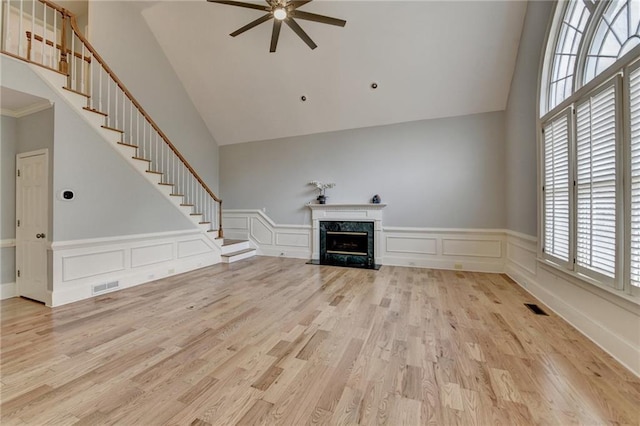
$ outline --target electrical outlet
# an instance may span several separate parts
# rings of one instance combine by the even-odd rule
[[[169,270],[168,268],[168,274],[173,274],[175,273],[175,269],[174,268],[170,268]]]
[[[262,210],[263,213],[266,213],[267,210],[266,207],[263,207]]]
[[[460,270],[463,269],[463,264],[459,263],[455,263],[454,265],[454,269]]]

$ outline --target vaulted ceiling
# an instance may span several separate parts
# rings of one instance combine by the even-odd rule
[[[289,27],[283,26],[276,53],[268,52],[272,25],[269,21],[235,38],[229,37],[230,33],[263,15],[260,11],[210,3],[203,1],[158,2],[150,4],[142,13],[210,131],[220,145],[434,118],[504,110],[507,102],[526,6],[526,1],[315,1],[302,6],[300,10],[346,19],[347,25],[343,28],[306,21],[297,21],[319,47],[311,51]],[[379,85],[377,89],[370,88],[373,81]]]

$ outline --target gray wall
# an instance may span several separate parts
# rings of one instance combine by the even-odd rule
[[[70,202],[60,200],[54,196],[53,203],[53,225],[50,231],[53,241],[61,241],[169,231],[185,229],[193,229],[194,225],[185,217],[150,183],[131,166],[86,122],[55,92],[23,62],[2,56],[0,62],[2,69],[2,85],[20,91],[54,101],[53,139],[55,148],[53,154],[53,195],[66,188],[76,191],[76,199]],[[26,125],[23,134],[35,135],[39,130]]]
[[[538,100],[537,89],[540,70],[539,66],[547,29],[553,7],[553,1],[529,1],[528,5],[515,69],[510,91],[506,113],[505,137],[506,141],[506,190],[507,224],[508,229],[533,236],[537,236],[537,184],[536,117],[538,113]]]
[[[98,1],[89,3],[89,40],[96,49],[158,125],[214,192],[218,191],[219,174],[218,169],[218,147],[181,83],[142,15],[141,12],[150,2]]]
[[[498,112],[459,117],[421,121],[241,144],[221,146],[221,192],[225,209],[266,209],[267,214],[278,224],[310,224],[310,213],[304,205],[316,197],[313,186],[306,185],[311,180],[337,183],[336,187],[328,190],[329,203],[366,203],[377,193],[388,206],[385,210],[385,226],[479,228],[502,228],[506,225],[504,194],[504,113]]]
[[[0,116],[0,187],[0,240],[15,239],[15,160],[17,141],[17,119],[6,116]],[[15,281],[15,247],[5,247],[0,249],[0,283],[10,283]]]

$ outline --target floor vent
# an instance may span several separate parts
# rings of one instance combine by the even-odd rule
[[[531,311],[537,315],[549,316],[548,315],[543,309],[541,309],[538,305],[534,304],[525,303],[525,306],[531,310]]]
[[[117,281],[112,281],[114,282],[110,282],[96,285],[92,286],[92,294],[94,295],[102,293],[119,287],[119,282]]]

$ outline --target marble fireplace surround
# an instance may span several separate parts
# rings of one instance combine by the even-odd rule
[[[353,221],[374,222],[374,256],[376,264],[382,264],[382,245],[383,241],[382,236],[383,231],[382,226],[382,211],[386,206],[386,204],[308,204],[312,214],[312,259],[317,261],[320,257],[320,221]]]

